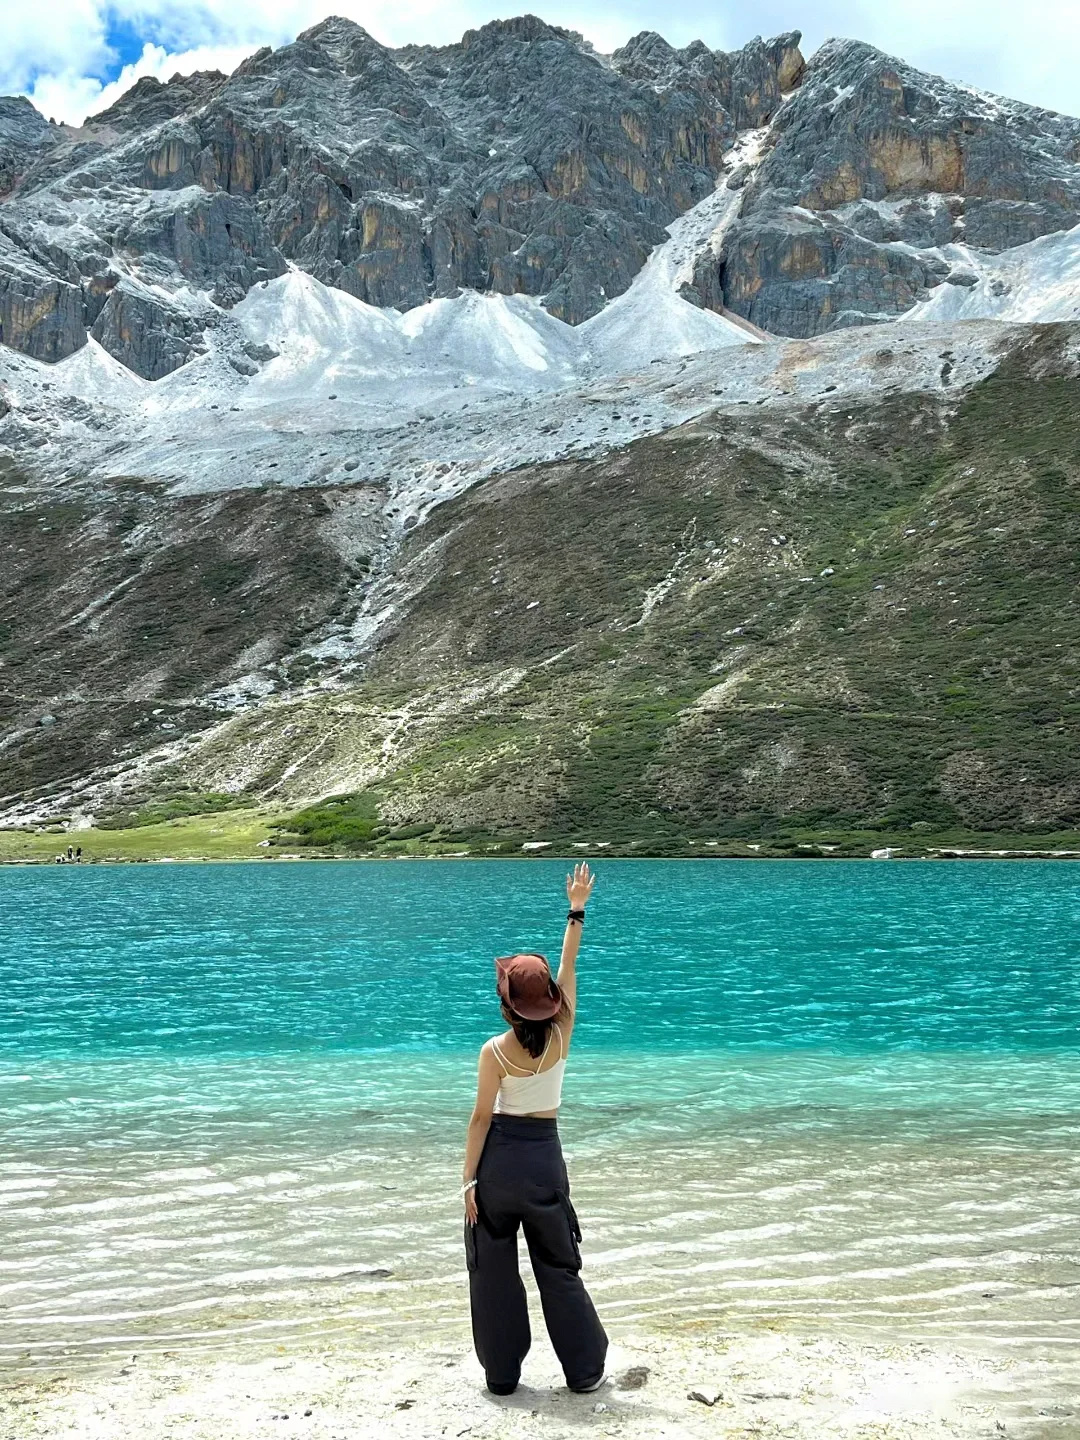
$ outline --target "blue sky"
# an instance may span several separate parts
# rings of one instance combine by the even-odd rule
[[[260,44],[281,45],[328,13],[349,14],[383,43],[397,45],[412,41],[447,42],[487,20],[532,9],[550,21],[580,31],[602,50],[611,50],[642,29],[655,29],[680,46],[698,37],[714,48],[736,48],[757,33],[768,35],[791,29],[802,30],[806,55],[830,35],[861,38],[934,73],[1050,108],[1080,115],[1080,4],[1075,0],[1031,0],[1023,5],[990,0],[858,0],[764,0],[752,6],[730,0],[688,0],[676,7],[646,0],[614,4],[567,0],[508,7],[477,0],[402,0],[392,7],[354,0],[209,0],[181,4],[171,0],[49,0],[49,4],[17,5],[10,0],[0,10],[0,93],[28,93],[45,113],[73,124],[110,103],[142,74],[169,75],[198,68],[231,69]]]
[[[108,13],[106,19],[105,35],[107,54],[103,59],[98,77],[105,81],[115,80],[125,67],[138,61],[149,36],[135,20]]]

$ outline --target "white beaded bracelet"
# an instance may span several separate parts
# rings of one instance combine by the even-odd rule
[[[474,1179],[462,1185],[460,1196],[463,1198],[469,1190],[475,1188],[478,1180]]]

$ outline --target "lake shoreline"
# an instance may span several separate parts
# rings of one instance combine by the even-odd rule
[[[282,812],[253,809],[232,809],[124,826],[50,828],[25,825],[0,829],[0,864],[52,864],[69,847],[82,846],[84,863],[129,863],[182,861],[452,859],[585,859],[598,863],[611,859],[790,860],[917,859],[1080,859],[1080,831],[1066,830],[1036,832],[955,828],[859,831],[792,825],[790,832],[741,836],[690,834],[684,836],[600,834],[540,835],[453,837],[393,833],[360,844],[332,835],[314,839],[281,832]]]
[[[251,1440],[269,1434],[299,1434],[307,1440],[375,1440],[384,1437],[578,1437],[583,1433],[640,1440],[705,1436],[782,1436],[786,1440],[864,1440],[879,1436],[895,1440],[957,1440],[1013,1432],[1018,1423],[1030,1439],[1067,1435],[1076,1365],[1020,1356],[906,1341],[869,1343],[831,1334],[763,1329],[735,1332],[700,1322],[689,1331],[634,1331],[613,1336],[606,1385],[587,1396],[567,1391],[543,1332],[536,1334],[517,1393],[499,1399],[488,1394],[466,1337],[388,1349],[369,1349],[358,1339],[279,1347],[270,1355],[246,1356],[178,1349],[101,1358],[92,1370],[12,1377],[0,1382],[0,1435],[6,1440],[42,1440],[72,1432],[82,1440],[155,1440],[165,1432],[174,1440]]]
[[[612,1376],[644,1366],[646,1384],[591,1399],[565,1395],[533,1305],[534,1351],[515,1403],[490,1400],[470,1354],[459,1182],[479,1046],[501,1025],[491,956],[526,947],[552,955],[565,926],[565,860],[523,865],[106,866],[76,877],[10,869],[0,878],[4,1148],[0,1169],[5,1314],[0,1333],[0,1440],[259,1440],[294,1429],[313,1440],[567,1437],[589,1427],[630,1440],[737,1435],[743,1440],[987,1440],[999,1433],[1032,1440],[1080,1397],[1080,1172],[1074,876],[1046,862],[1003,866],[600,864],[581,955],[580,1005],[559,1129],[583,1237],[586,1284],[618,1347]]]
[[[682,856],[644,852],[632,854],[577,849],[552,849],[522,854],[444,853],[356,854],[337,853],[257,855],[243,854],[206,856],[87,856],[78,861],[59,861],[55,858],[0,856],[0,868],[46,868],[72,864],[98,868],[103,866],[256,864],[303,863],[317,864],[334,863],[367,864],[391,861],[439,862],[459,861],[498,862],[529,860],[580,860],[587,857],[592,863],[608,861],[647,861],[765,863],[776,861],[852,863],[967,861],[1080,861],[1080,850],[974,850],[930,850],[919,853],[896,853],[889,856],[816,853],[782,855],[775,854],[695,853]]]

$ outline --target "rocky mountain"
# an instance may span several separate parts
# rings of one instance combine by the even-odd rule
[[[351,21],[327,19],[278,51],[260,50],[231,75],[178,76],[166,86],[148,78],[78,131],[46,126],[25,102],[10,101],[1,229],[4,241],[0,321],[3,342],[43,360],[62,360],[92,337],[139,375],[156,380],[204,349],[203,332],[256,283],[296,267],[372,305],[406,308],[468,288],[543,297],[547,312],[576,324],[626,289],[671,221],[710,192],[737,131],[767,122],[803,69],[795,34],[726,55],[698,45],[674,52],[655,36],[641,36],[608,60],[597,56],[580,38],[529,16],[468,32],[457,46],[389,51]]]
[[[942,252],[958,242],[993,253],[1075,225],[1080,213],[1080,122],[938,82],[858,42],[829,42],[805,66],[795,32],[727,55],[697,44],[676,51],[654,33],[640,34],[608,58],[599,56],[578,36],[527,16],[469,31],[458,45],[387,50],[353,22],[330,18],[277,51],[261,50],[229,77],[211,72],[160,82],[147,78],[79,130],[49,125],[24,101],[4,100],[0,112],[0,337],[22,352],[53,362],[73,353],[91,336],[138,375],[156,380],[205,350],[207,332],[255,284],[297,267],[371,305],[405,309],[466,289],[541,297],[548,314],[578,325],[625,291],[673,220],[713,191],[736,134],[773,122],[759,164],[728,171],[727,184],[742,188],[740,212],[722,248],[704,250],[687,293],[718,311],[726,307],[775,334],[803,336],[905,312],[936,284],[970,284],[973,270]]]
[[[0,820],[30,827],[263,806],[278,816],[332,794],[285,833],[301,842],[518,848],[524,842],[622,847],[869,846],[875,836],[1068,835],[1080,828],[1076,586],[1080,469],[1080,123],[927,77],[857,42],[830,42],[805,63],[793,33],[727,55],[642,34],[606,58],[572,34],[527,17],[485,26],[451,47],[387,50],[351,22],[331,19],[235,71],[142,82],[79,130],[50,124],[23,99],[0,102]]]

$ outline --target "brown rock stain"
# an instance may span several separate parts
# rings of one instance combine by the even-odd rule
[[[905,128],[895,128],[870,136],[866,149],[868,167],[861,173],[848,161],[841,162],[832,174],[822,179],[800,197],[799,203],[813,210],[826,210],[861,199],[866,192],[866,174],[879,176],[887,193],[929,191],[960,193],[965,192],[965,170],[963,149],[957,132],[920,136]]]
[[[805,68],[805,61],[800,50],[797,46],[786,48],[781,59],[777,75],[778,87],[783,94],[797,87],[801,82]]]
[[[818,246],[807,237],[794,236],[779,262],[780,270],[794,280],[812,276],[819,277],[827,274]]]
[[[48,317],[56,308],[55,298],[52,294],[46,293],[38,297],[15,304],[12,308],[3,338],[3,342],[16,348],[24,346],[30,332]]]
[[[558,198],[571,198],[586,188],[587,170],[583,157],[579,151],[572,151],[556,160],[546,181],[546,187],[549,193]]]
[[[249,140],[245,137],[231,154],[228,178],[228,188],[230,192],[251,193],[255,190],[254,152]]]
[[[868,141],[867,150],[870,161],[880,171],[889,192],[906,189],[929,190],[947,193],[963,193],[965,189],[964,155],[958,135],[954,133],[921,136],[898,129],[871,136]]]
[[[620,116],[620,126],[632,143],[642,150],[647,149],[648,139],[647,133],[639,118],[632,112],[624,111]]]
[[[785,376],[819,368],[823,359],[820,349],[809,342],[788,341],[783,347],[774,375],[778,382]]]
[[[810,209],[827,209],[854,201],[863,195],[863,185],[861,179],[849,161],[843,161],[832,175],[823,181],[801,201]]]
[[[646,194],[649,189],[649,175],[643,164],[626,156],[621,155],[613,157],[604,156],[605,162],[611,165],[616,171],[625,177],[637,194]]]
[[[167,180],[177,173],[188,160],[187,148],[179,137],[169,138],[157,151],[151,153],[147,158],[147,169],[154,178],[160,180]]]

